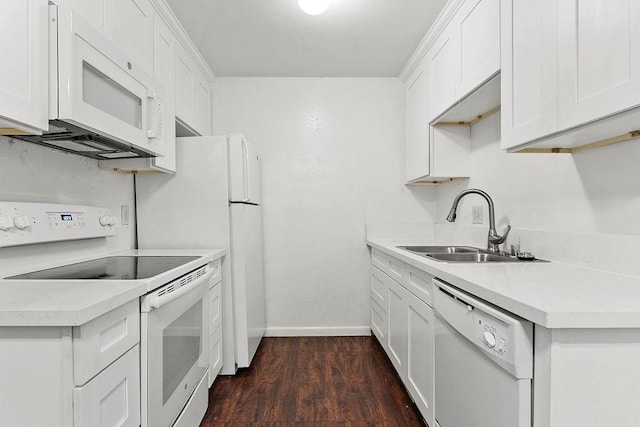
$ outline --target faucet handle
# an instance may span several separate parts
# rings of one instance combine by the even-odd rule
[[[500,236],[500,235],[491,236],[490,238],[490,242],[497,245],[504,243],[511,229],[511,225],[508,225],[505,229],[504,234]]]

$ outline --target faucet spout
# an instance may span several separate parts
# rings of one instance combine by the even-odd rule
[[[489,228],[487,248],[489,252],[500,252],[499,245],[504,242],[512,226],[508,226],[503,235],[498,234],[495,227],[495,213],[494,204],[490,196],[485,192],[479,189],[467,189],[458,194],[454,200],[450,211],[446,219],[449,222],[454,222],[456,218],[456,213],[460,200],[468,194],[475,194],[479,195],[485,199],[488,205],[489,213]]]

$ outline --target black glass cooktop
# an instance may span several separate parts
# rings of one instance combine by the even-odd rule
[[[63,280],[127,280],[144,279],[152,277],[197,259],[197,256],[113,256],[62,266],[9,277],[7,279]]]

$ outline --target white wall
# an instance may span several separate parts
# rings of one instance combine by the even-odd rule
[[[262,170],[265,275],[268,335],[369,333],[369,257],[365,242],[365,223],[378,221],[434,223],[435,191],[431,188],[409,188],[403,185],[403,94],[401,81],[393,78],[218,78],[215,85],[214,133],[242,132],[261,154]]]
[[[640,276],[640,264],[636,255],[640,252],[640,144],[637,140],[574,154],[508,154],[500,150],[500,115],[496,114],[472,128],[472,153],[470,180],[441,186],[438,190],[438,201],[436,237],[449,242],[485,245],[488,220],[487,204],[479,196],[471,195],[461,201],[457,222],[451,225],[444,220],[456,195],[465,188],[479,188],[488,192],[494,200],[499,233],[508,222],[513,228],[508,244],[520,242],[521,250],[530,251],[541,258]],[[484,210],[484,226],[471,225],[471,206],[482,205]]]
[[[107,238],[109,250],[120,250],[133,248],[135,243],[135,223],[133,179],[131,175],[124,175],[99,169],[96,160],[86,158],[15,139],[0,136],[0,201],[43,202],[90,205],[108,207],[118,219],[117,236]],[[130,205],[130,226],[120,226],[120,205]]]

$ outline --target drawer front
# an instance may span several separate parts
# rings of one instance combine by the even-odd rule
[[[388,285],[384,282],[389,279],[387,279],[384,274],[376,267],[372,267],[371,272],[371,298],[378,303],[378,304],[382,309],[385,313],[387,310],[387,291]]]
[[[372,264],[384,272],[388,274],[388,264],[389,258],[387,255],[375,248],[372,248],[371,255],[371,260]]]
[[[211,269],[213,273],[209,281],[209,286],[210,288],[217,284],[221,281],[222,277],[222,275],[221,277],[222,271],[221,266],[222,258],[221,258],[214,261],[209,265],[211,265]]]
[[[371,260],[372,258],[372,264],[377,267],[383,272],[388,275],[392,278],[401,283],[404,273],[405,267],[405,263],[398,260],[372,247]]]
[[[405,263],[398,260],[390,257],[389,260],[389,276],[398,282],[402,283],[402,280],[405,273]]]
[[[222,368],[223,363],[222,354],[222,327],[218,327],[209,338],[209,386],[210,388]]]
[[[73,328],[74,377],[75,385],[83,385],[91,378],[130,349],[140,341],[140,319],[139,300],[135,299],[81,326]]]
[[[380,307],[376,301],[372,298],[370,302],[371,306],[371,329],[378,340],[385,350],[387,350],[386,335],[387,337],[387,313]]]
[[[95,426],[114,427],[138,427],[140,423],[140,386],[139,347],[137,345],[82,387],[76,387],[73,392],[74,408],[74,427],[91,427]]]
[[[410,265],[406,265],[405,276],[404,283],[408,290],[430,306],[433,306],[432,282],[433,276]]]
[[[219,328],[222,322],[221,291],[222,287],[220,282],[209,290],[209,313],[210,321],[209,328],[210,334],[218,328]]]

